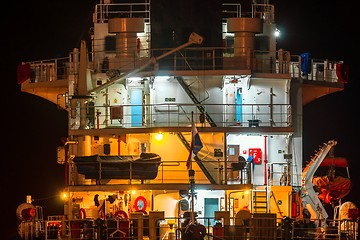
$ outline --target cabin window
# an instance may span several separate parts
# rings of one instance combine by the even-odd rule
[[[105,39],[105,51],[110,52],[115,52],[116,50],[116,40],[115,36],[106,36]]]
[[[255,44],[255,50],[260,51],[264,51],[268,52],[270,49],[270,41],[268,36],[255,36],[255,41],[254,46]]]

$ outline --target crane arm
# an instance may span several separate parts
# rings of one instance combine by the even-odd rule
[[[333,147],[338,143],[334,140],[330,140],[322,146],[302,172],[302,185],[301,196],[304,207],[308,209],[311,214],[312,211],[315,216],[315,221],[318,226],[321,219],[321,226],[325,228],[326,226],[326,219],[329,217],[319,198],[317,194],[314,189],[314,185],[312,181],[314,174],[331,149]]]
[[[201,44],[203,40],[203,37],[194,32],[192,33],[191,33],[187,42],[163,54],[157,57],[153,57],[149,59],[146,63],[138,68],[128,72],[112,78],[110,80],[103,84],[89,91],[88,94],[90,94],[94,92],[97,92],[103,89],[108,87],[114,83],[123,81],[137,73],[141,71],[147,67],[154,64],[161,59],[174,53],[192,44]]]

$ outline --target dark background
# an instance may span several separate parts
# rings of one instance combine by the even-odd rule
[[[0,239],[14,239],[17,230],[16,207],[26,201],[26,195],[30,194],[35,200],[34,204],[42,206],[45,215],[55,215],[62,211],[62,204],[57,198],[64,185],[63,166],[56,162],[56,148],[60,143],[60,139],[67,136],[67,112],[59,109],[55,105],[33,95],[21,92],[16,77],[16,66],[22,61],[29,61],[67,56],[68,52],[79,46],[81,40],[89,37],[88,32],[92,22],[92,12],[97,0],[79,1],[19,1],[8,6],[1,18],[3,46],[1,61],[1,68],[5,76],[2,80],[3,87],[2,91],[3,141],[5,145],[3,149],[1,183],[2,192],[1,196],[2,216],[0,227]],[[338,142],[335,151],[336,156],[342,156],[348,159],[351,166],[350,170],[353,186],[352,192],[344,200],[349,199],[359,206],[360,202],[359,169],[358,144],[359,129],[355,115],[359,110],[357,94],[360,82],[356,57],[360,53],[358,37],[360,28],[355,6],[346,1],[317,1],[312,0],[294,1],[281,0],[272,2],[275,6],[275,15],[277,26],[281,32],[277,47],[291,52],[291,54],[311,53],[312,57],[319,59],[342,60],[350,66],[350,74],[349,81],[344,90],[323,97],[305,106],[303,116],[304,138],[304,161],[309,160],[318,146],[332,139]]]

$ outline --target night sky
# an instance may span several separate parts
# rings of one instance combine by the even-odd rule
[[[3,216],[0,226],[0,239],[14,239],[17,227],[16,210],[17,206],[24,202],[27,194],[31,194],[35,200],[34,204],[42,206],[46,216],[57,214],[62,211],[62,203],[57,200],[57,195],[64,185],[63,166],[56,163],[56,148],[60,143],[60,139],[67,136],[67,111],[59,110],[55,105],[35,96],[20,91],[20,87],[16,83],[16,66],[22,61],[29,61],[67,56],[75,47],[79,47],[80,41],[89,37],[88,31],[92,21],[92,10],[97,1],[93,0],[81,1],[50,1],[41,0],[15,2],[6,10],[9,14],[2,15],[2,38],[6,41],[2,45],[5,50],[2,55],[2,69],[6,76],[2,80],[5,85],[2,96],[2,108],[4,139],[5,144],[1,178],[2,193],[1,198]],[[350,66],[350,79],[344,90],[324,97],[305,106],[303,115],[304,137],[304,159],[310,159],[317,147],[327,141],[333,139],[338,141],[335,151],[336,156],[346,157],[351,164],[350,174],[353,184],[352,192],[346,197],[360,207],[359,180],[358,168],[360,160],[357,151],[360,145],[357,140],[359,129],[355,116],[358,109],[359,100],[356,96],[360,80],[355,56],[359,54],[359,21],[354,5],[348,5],[349,1],[316,1],[312,0],[294,1],[279,0],[274,2],[276,23],[282,34],[277,46],[297,55],[307,51],[316,59],[343,60]]]

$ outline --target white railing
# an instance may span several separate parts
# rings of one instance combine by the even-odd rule
[[[91,219],[92,218],[70,220],[61,215],[56,218],[66,220],[36,220],[19,223],[19,233],[25,239],[42,239],[46,240],[55,239],[71,239],[75,240],[86,239],[97,239],[97,235],[105,239],[149,239],[150,235],[157,239],[165,240],[184,239],[194,239],[190,236],[203,236],[195,239],[267,239],[271,240],[278,239],[286,239],[290,240],[301,239],[343,239],[354,240],[358,239],[358,235],[357,228],[359,219],[353,219],[337,220],[335,226],[327,225],[329,226],[326,230],[315,227],[312,220],[304,218],[300,219],[293,219],[289,217],[276,218],[276,214],[272,213],[260,214],[250,213],[249,217],[240,219],[235,217],[226,218],[219,220],[212,217],[195,218],[195,223],[192,223],[188,217],[169,218],[171,217],[160,219],[156,218],[151,220],[157,222],[154,224],[149,224],[149,216],[145,215],[140,218],[136,215],[125,218],[118,218],[111,214],[105,218]],[[199,232],[198,228],[204,231],[205,232]]]
[[[69,122],[69,128],[74,130],[77,129],[98,129],[122,127],[123,128],[146,127],[189,127],[191,124],[191,113],[193,112],[195,117],[194,121],[200,127],[208,127],[209,122],[200,122],[200,115],[203,114],[199,109],[201,107],[217,127],[288,127],[292,126],[291,117],[291,106],[288,104],[243,104],[239,105],[235,104],[178,104],[174,103],[172,104],[127,105],[122,105],[106,106],[88,105],[85,110],[79,107],[68,108],[71,112]],[[226,109],[234,109],[241,108],[241,116],[235,112],[227,112]],[[145,109],[144,112],[135,113],[131,110],[138,108]],[[87,116],[81,116],[82,112],[87,112]],[[85,123],[87,126],[80,126]]]
[[[161,60],[158,66],[158,70],[175,71],[208,70],[249,70],[255,73],[263,73],[290,74],[290,76],[314,81],[329,82],[339,82],[337,74],[337,68],[340,62],[316,59],[310,59],[309,67],[310,72],[305,74],[302,70],[302,58],[298,55],[289,55],[289,52],[280,50],[275,52],[268,52],[264,55],[257,52],[258,51],[249,52],[243,56],[234,56],[232,49],[225,47],[197,47],[195,48],[186,48]],[[29,62],[31,70],[30,79],[31,82],[42,82],[60,80],[67,80],[70,75],[74,74],[75,64],[73,61],[75,53],[70,53],[71,58],[64,58],[52,59]],[[122,72],[130,71],[142,67],[146,62],[150,60],[150,56],[156,56],[168,51],[170,49],[141,49],[140,52],[134,52],[133,58],[120,60],[112,59],[112,64],[120,69],[111,69],[100,63],[104,62],[104,59],[99,59],[90,63],[92,70],[97,73],[104,73],[115,70]],[[153,70],[153,66],[149,64],[149,69],[144,70]],[[147,59],[142,56],[149,56]]]

